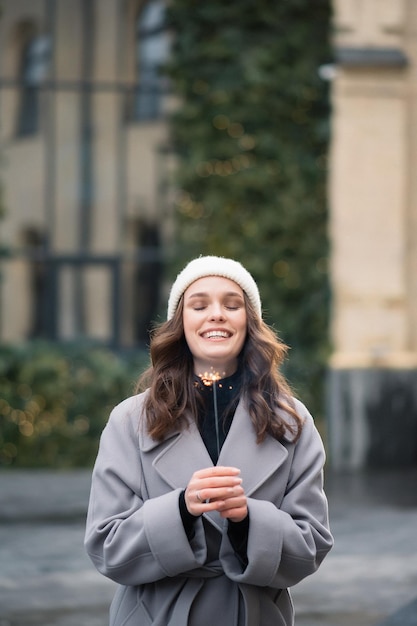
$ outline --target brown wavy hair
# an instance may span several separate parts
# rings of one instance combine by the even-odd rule
[[[282,440],[289,436],[293,441],[297,440],[301,433],[303,421],[295,409],[290,387],[279,369],[285,359],[288,348],[271,328],[256,314],[246,294],[244,294],[247,316],[247,334],[243,348],[239,356],[239,366],[242,372],[242,389],[256,434],[258,443],[262,442],[268,434],[278,440]],[[149,435],[159,441],[175,429],[187,427],[186,414],[198,415],[198,403],[196,391],[192,356],[185,339],[183,324],[183,297],[180,302],[172,319],[159,325],[152,331],[150,347],[151,365],[142,375],[138,381],[136,391],[141,391],[149,387],[149,391],[145,404],[146,423]],[[291,415],[292,421],[282,417],[282,410]]]

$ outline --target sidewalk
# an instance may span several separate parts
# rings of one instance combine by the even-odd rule
[[[44,471],[0,471],[0,626],[106,626],[108,606],[114,591],[114,584],[97,573],[84,553],[82,542],[91,471],[79,470],[59,473]],[[329,499],[331,522],[336,544],[318,572],[292,590],[297,613],[296,626],[375,626],[417,598],[417,470],[412,472],[357,475],[327,475],[326,488]]]
[[[385,472],[362,475],[326,475],[326,491],[328,496],[332,531],[335,537],[335,546],[326,558],[318,572],[293,589],[293,596],[298,615],[297,626],[377,626],[404,606],[417,598],[417,470],[404,472],[392,473]],[[411,626],[411,622],[404,622],[400,626]]]

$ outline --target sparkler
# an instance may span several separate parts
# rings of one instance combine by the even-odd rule
[[[218,415],[217,396],[217,383],[221,378],[221,374],[213,370],[209,372],[205,371],[203,374],[199,374],[199,377],[204,385],[213,388],[213,401],[215,421],[216,438],[217,452],[217,457],[219,457],[220,453],[219,421]]]

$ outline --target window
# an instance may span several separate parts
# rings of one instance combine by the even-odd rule
[[[133,119],[140,121],[144,121],[160,118],[162,111],[162,99],[166,80],[160,73],[161,65],[168,59],[169,47],[169,39],[165,22],[165,2],[161,0],[150,0],[145,4],[138,17],[136,24],[136,44],[135,48],[136,58],[136,74],[138,87],[134,96],[133,109]]]
[[[45,337],[46,329],[45,310],[48,305],[46,301],[47,291],[47,267],[42,257],[42,253],[45,247],[47,240],[46,234],[36,227],[28,226],[23,233],[23,239],[25,248],[28,253],[32,257],[28,267],[29,273],[29,284],[31,303],[31,307],[30,320],[31,326],[28,333],[29,338],[34,338]]]
[[[30,39],[26,44],[23,49],[20,74],[21,88],[20,99],[17,123],[17,135],[24,136],[36,134],[39,130],[40,124],[40,88],[42,84],[46,79],[49,71],[51,54],[51,44],[50,37],[46,35],[38,35]]]
[[[161,249],[161,238],[158,224],[144,219],[139,219],[131,224],[134,228],[135,242],[138,251],[151,253],[150,258],[141,260],[136,266],[132,288],[133,298],[133,310],[134,338],[136,343],[147,345],[149,338],[150,323],[156,319],[162,278],[162,265],[158,256]]]

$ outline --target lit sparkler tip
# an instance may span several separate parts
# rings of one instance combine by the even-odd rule
[[[222,375],[217,371],[211,370],[213,371],[207,372],[207,371],[203,373],[198,375],[204,385],[209,386],[214,385],[212,384],[216,382],[222,378]]]

